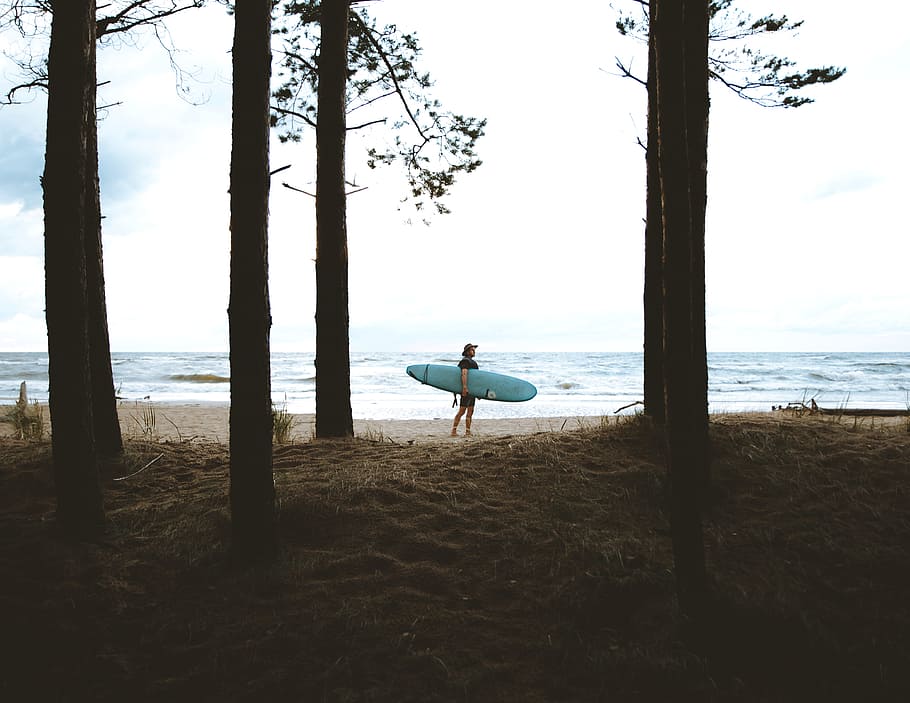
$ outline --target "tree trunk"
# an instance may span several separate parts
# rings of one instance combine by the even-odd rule
[[[681,612],[699,620],[706,610],[707,583],[700,511],[700,490],[706,457],[705,445],[701,440],[701,418],[704,414],[693,380],[695,366],[693,318],[692,223],[688,137],[687,132],[686,40],[683,30],[686,8],[699,0],[682,3],[675,0],[654,0],[651,5],[655,37],[658,122],[658,158],[663,206],[665,397],[672,536],[678,598]]]
[[[665,423],[664,391],[664,361],[663,338],[664,317],[663,308],[663,260],[662,203],[658,162],[657,109],[656,101],[654,32],[650,31],[649,36],[647,89],[648,99],[646,166],[646,214],[644,292],[643,300],[644,312],[644,402],[645,412],[658,426]]]
[[[88,170],[86,147],[86,114],[94,108],[95,76],[91,69],[95,47],[95,0],[55,0],[48,60],[48,110],[44,177],[46,311],[49,363],[49,402],[58,521],[72,535],[91,535],[103,525],[104,515],[94,440],[86,295],[85,238],[85,189]]]
[[[708,65],[709,21],[707,0],[688,0],[686,4],[685,27],[686,46],[685,65],[688,158],[691,226],[691,266],[692,362],[693,404],[697,402],[697,442],[705,447],[701,490],[702,500],[706,498],[710,481],[708,395],[708,373],[706,344],[705,237],[707,193],[707,149],[709,106],[709,84]]]
[[[273,558],[277,551],[274,480],[272,470],[272,413],[270,379],[270,315],[267,244],[269,185],[269,110],[271,59],[270,45],[271,0],[238,0],[235,4],[235,23],[233,51],[233,94],[232,151],[230,183],[231,233],[231,269],[229,319],[231,392],[230,421],[230,497],[232,521],[232,558],[239,565]]]
[[[94,428],[96,448],[100,455],[111,457],[121,454],[123,448],[112,369],[103,268],[102,237],[98,156],[97,121],[95,90],[90,91],[91,103],[86,112],[86,149],[87,153],[85,187],[85,256],[89,346]],[[96,67],[94,47],[90,59],[89,76],[96,82]]]
[[[348,0],[324,0],[321,4],[321,44],[319,57],[317,147],[316,225],[317,233],[316,272],[317,293],[316,314],[316,437],[353,437],[353,428],[350,391],[349,311],[348,300],[348,264],[344,170],[346,118],[345,94],[347,80]]]

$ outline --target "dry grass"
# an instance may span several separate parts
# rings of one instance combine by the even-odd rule
[[[12,430],[11,434],[16,438],[29,441],[40,441],[44,439],[47,430],[43,406],[36,401],[31,404],[21,400],[7,409],[2,419],[10,425]]]
[[[49,445],[0,441],[0,688],[5,700],[178,701],[620,701],[715,700],[722,701],[907,700],[910,694],[910,435],[899,426],[868,428],[828,422],[722,417],[712,424],[715,496],[704,527],[717,619],[695,638],[676,615],[661,449],[643,421],[464,443],[395,445],[362,439],[276,446],[274,460],[282,545],[279,563],[259,571],[233,572],[224,565],[229,535],[227,452],[224,444],[130,441],[124,464],[106,468],[107,539],[101,544],[70,543],[55,534]],[[161,459],[131,478],[115,481],[160,455]]]
[[[295,426],[295,416],[287,410],[286,402],[279,406],[272,404],[272,428],[273,440],[275,444],[287,444],[291,439],[292,432]]]

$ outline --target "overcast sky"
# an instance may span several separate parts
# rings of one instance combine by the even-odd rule
[[[448,203],[454,214],[434,218],[430,226],[409,223],[398,202],[407,189],[399,171],[370,171],[362,165],[365,140],[383,138],[379,132],[349,138],[348,177],[369,188],[348,199],[351,344],[353,351],[448,350],[472,340],[487,351],[546,350],[637,351],[642,342],[644,163],[645,94],[641,87],[616,75],[614,56],[644,72],[642,49],[614,32],[615,13],[607,2],[524,2],[383,0],[369,5],[373,15],[417,34],[424,49],[421,67],[435,78],[433,92],[447,110],[489,119],[478,149],[485,164],[458,182]],[[796,110],[761,109],[712,87],[707,248],[708,346],[711,351],[910,351],[910,241],[906,212],[910,155],[904,105],[910,73],[910,5],[893,1],[874,31],[857,32],[855,3],[816,0],[779,0],[768,4],[739,2],[757,17],[770,11],[806,21],[798,35],[775,47],[804,66],[845,65],[848,73],[833,85],[812,90],[816,103]],[[179,97],[167,57],[151,36],[99,56],[100,103],[120,103],[104,112],[100,128],[106,289],[113,350],[226,350],[229,258],[230,54],[233,21],[218,7],[189,14],[171,26],[180,64],[195,75],[187,84],[193,104]],[[46,100],[38,94],[30,104],[0,108],[0,351],[45,350],[42,202],[38,179],[43,167]],[[315,348],[315,216],[313,199],[280,186],[281,180],[307,190],[314,188],[313,132],[297,144],[272,146],[272,168],[291,164],[272,186],[269,247],[274,351],[309,351]],[[0,75],[8,85],[15,78],[7,64]]]

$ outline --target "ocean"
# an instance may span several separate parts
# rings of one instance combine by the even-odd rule
[[[907,409],[910,405],[910,353],[709,353],[709,412],[769,411],[774,406],[814,399],[822,407],[841,407]],[[482,352],[476,358],[481,368],[524,378],[538,387],[538,395],[527,403],[479,402],[478,417],[505,418],[513,417],[604,416],[642,399],[642,355],[638,353],[555,352],[551,353]],[[183,403],[229,402],[229,358],[227,353],[117,352],[112,355],[116,391],[122,402]],[[406,366],[417,363],[458,364],[458,354],[397,352],[351,353],[351,385],[353,416],[358,419],[430,419],[452,415],[452,395],[420,384],[405,374]],[[274,403],[294,413],[315,413],[315,380],[314,353],[272,353],[272,390]],[[0,353],[0,404],[15,403],[21,382],[26,381],[30,400],[48,400],[47,353]],[[642,406],[633,406],[621,412],[630,413]]]

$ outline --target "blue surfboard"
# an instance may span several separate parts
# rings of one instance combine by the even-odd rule
[[[528,382],[511,376],[483,370],[469,369],[467,379],[469,393],[477,398],[508,402],[520,402],[532,399],[537,393],[536,387]],[[421,383],[443,390],[458,394],[462,392],[461,370],[458,366],[435,364],[419,364],[407,366],[406,373]]]

